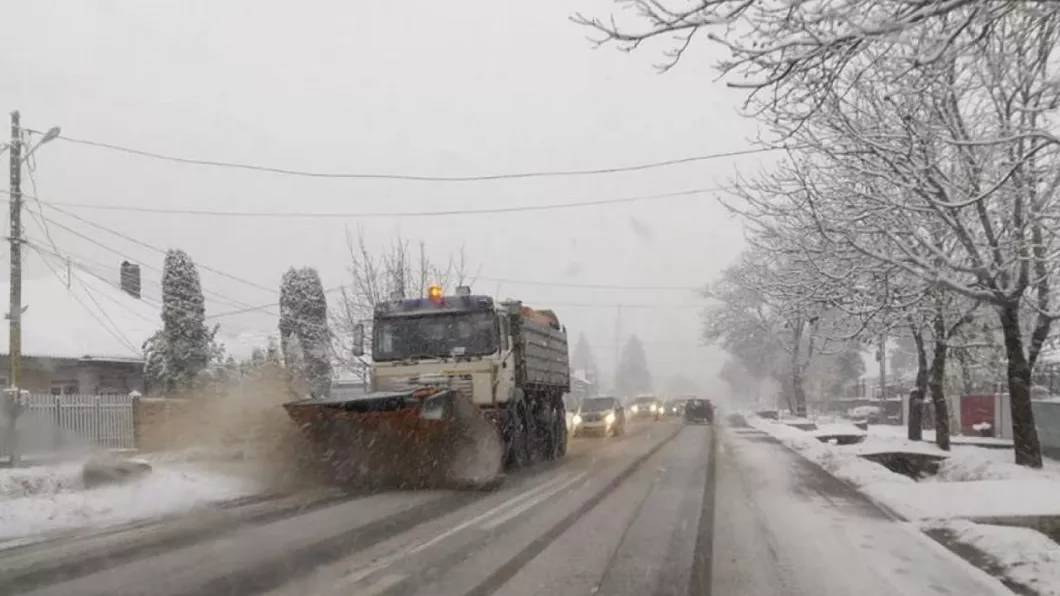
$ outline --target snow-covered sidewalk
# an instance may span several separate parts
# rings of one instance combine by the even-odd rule
[[[216,503],[253,495],[261,491],[257,485],[245,478],[230,476],[214,472],[199,464],[151,462],[154,468],[151,474],[124,484],[85,489],[81,479],[82,461],[51,465],[0,469],[0,548],[44,538],[55,533],[89,527],[95,529],[185,512],[205,503]]]
[[[816,431],[799,430],[786,423],[747,416],[750,425],[779,439],[782,443],[819,465],[833,475],[854,485],[870,499],[893,514],[916,524],[937,539],[944,537],[989,557],[989,570],[1042,596],[1060,596],[1060,545],[1036,530],[975,522],[1026,520],[1029,525],[1042,518],[1060,517],[1060,464],[1050,460],[1042,470],[1032,470],[1012,464],[1012,450],[954,444],[952,452],[944,452],[931,443],[910,441],[889,429],[880,432],[873,426],[866,432],[848,423],[819,424]],[[944,457],[937,474],[917,482],[860,456],[887,452],[901,452]],[[850,445],[835,445],[822,442],[817,436],[862,434],[863,441]]]

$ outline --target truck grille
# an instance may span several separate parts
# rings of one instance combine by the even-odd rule
[[[473,378],[471,374],[458,374],[456,375],[445,375],[446,383],[449,387],[466,395],[471,397],[473,390]],[[404,387],[414,386],[418,380],[417,376],[413,375],[408,377],[388,377],[380,379],[378,385],[380,389],[396,389]],[[440,377],[437,382],[441,383],[443,382]]]
[[[470,397],[473,393],[473,379],[471,374],[464,374],[460,375],[449,375],[449,383],[451,388],[464,394]]]

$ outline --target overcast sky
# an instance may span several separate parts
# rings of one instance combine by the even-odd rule
[[[4,4],[5,35],[0,43],[0,107],[21,110],[24,126],[41,130],[58,124],[69,137],[123,145],[170,155],[317,171],[455,175],[608,167],[750,148],[756,125],[736,115],[741,94],[724,88],[711,68],[717,49],[694,45],[679,68],[661,76],[651,66],[662,58],[657,45],[629,55],[610,48],[592,49],[584,31],[567,20],[574,10],[603,15],[614,6],[605,0],[353,2],[72,0]],[[162,256],[137,243],[185,249],[199,264],[275,289],[289,265],[317,266],[327,288],[347,282],[344,230],[363,228],[371,245],[381,246],[397,235],[424,241],[440,261],[462,246],[481,277],[536,282],[646,286],[701,286],[732,260],[742,246],[741,229],[710,194],[560,210],[434,217],[337,217],[313,219],[197,216],[62,208],[133,239],[124,239],[44,206],[54,246],[65,255],[118,270],[119,254],[160,269]],[[46,202],[212,210],[290,212],[408,212],[550,204],[664,193],[725,185],[737,170],[751,174],[767,162],[758,156],[729,158],[638,172],[598,176],[460,183],[315,179],[176,164],[56,140],[36,153],[35,194]],[[696,294],[686,291],[600,290],[479,280],[476,290],[555,309],[572,334],[587,333],[602,364],[610,369],[615,354],[616,304],[625,304],[621,332],[642,337],[656,378],[681,372],[706,384],[721,361],[715,350],[697,347],[700,328]],[[209,313],[276,300],[275,293],[201,270],[207,292]],[[277,322],[266,312],[221,320],[232,329],[272,332]],[[35,254],[26,260],[30,276],[50,274]],[[32,241],[52,245],[31,220],[27,231]],[[158,273],[144,270],[146,291],[157,293]],[[62,229],[58,223],[89,236],[96,244]]]

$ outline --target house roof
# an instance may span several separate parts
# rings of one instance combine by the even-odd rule
[[[113,361],[142,361],[142,344],[161,326],[160,313],[157,307],[130,296],[115,285],[74,269],[67,284],[66,273],[58,275],[50,273],[42,277],[22,280],[22,303],[26,308],[22,317],[22,352],[24,356]],[[9,282],[0,282],[4,313],[8,311]],[[9,354],[9,334],[0,331],[0,353]]]

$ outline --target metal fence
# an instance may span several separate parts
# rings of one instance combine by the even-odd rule
[[[135,449],[134,412],[134,397],[130,395],[43,395],[33,394],[28,396],[25,409],[18,418],[16,430],[22,456],[39,456],[94,448],[117,449]],[[7,420],[0,420],[0,458],[8,458]]]

